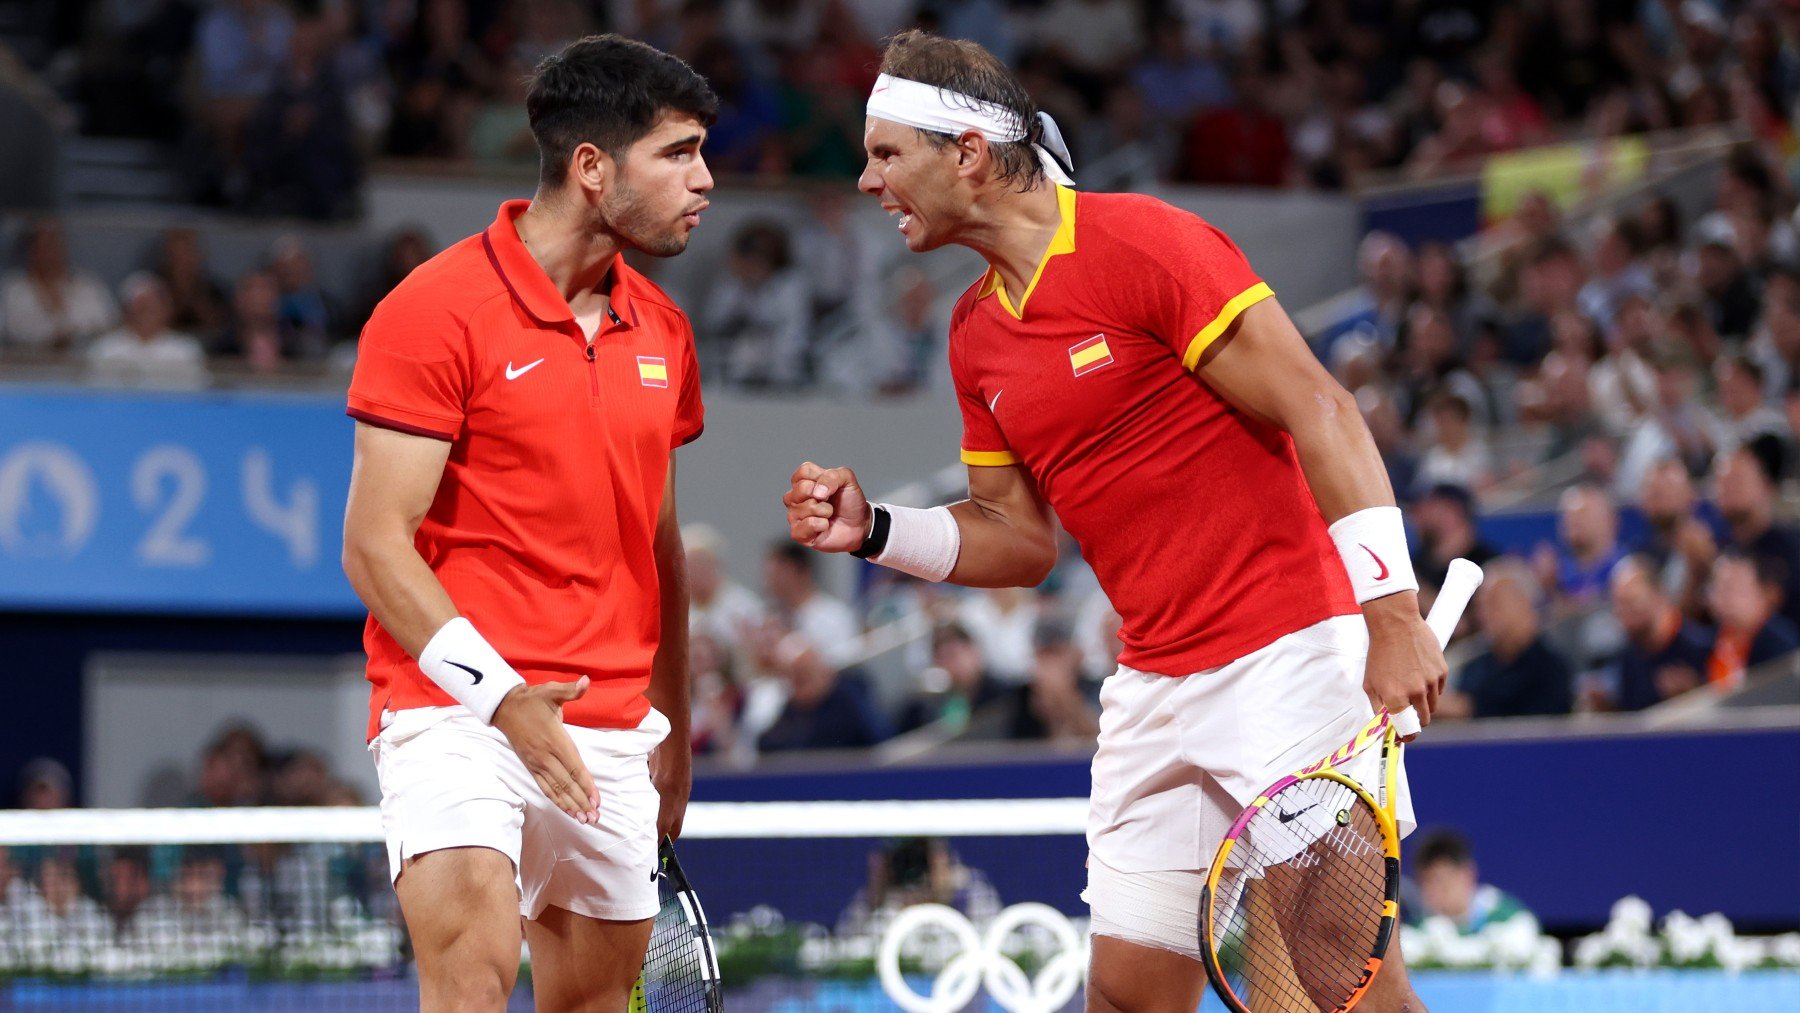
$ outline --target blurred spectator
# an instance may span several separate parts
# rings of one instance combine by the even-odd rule
[[[1606,352],[1590,369],[1589,382],[1594,411],[1607,433],[1615,438],[1627,436],[1651,410],[1656,398],[1656,373],[1650,364],[1655,333],[1652,307],[1646,297],[1629,295],[1619,302],[1606,331]]]
[[[1619,520],[1617,508],[1604,490],[1594,485],[1579,485],[1566,490],[1559,499],[1559,538],[1556,546],[1540,545],[1534,561],[1544,587],[1560,601],[1578,607],[1593,605],[1605,595],[1612,568],[1629,552],[1619,539]]]
[[[25,764],[21,771],[18,783],[18,804],[20,809],[35,810],[61,809],[74,806],[72,777],[67,767],[59,761],[49,757],[37,757]]]
[[[111,919],[112,937],[121,939],[126,938],[135,930],[139,912],[151,898],[152,890],[148,849],[136,847],[114,849],[107,865],[103,895],[106,914]]]
[[[378,303],[415,269],[434,255],[433,243],[420,227],[408,226],[396,230],[390,234],[384,246],[379,266],[370,286],[362,294],[357,315],[352,322],[357,330],[369,319]]]
[[[491,76],[489,61],[473,40],[465,0],[420,0],[417,18],[410,20],[408,38],[396,45],[390,57],[396,80],[396,99],[389,119],[386,150],[396,156],[454,157],[460,153],[476,96]]]
[[[290,336],[286,344],[293,352],[294,359],[311,360],[322,355],[336,327],[338,314],[331,298],[316,279],[313,256],[303,241],[295,236],[286,236],[277,240],[272,249],[269,267],[279,289],[279,319]]]
[[[1358,248],[1357,261],[1360,283],[1351,300],[1339,315],[1316,336],[1315,345],[1321,357],[1329,360],[1336,342],[1346,336],[1361,335],[1370,339],[1380,354],[1385,355],[1397,346],[1399,332],[1406,320],[1414,283],[1414,262],[1410,251],[1400,239],[1386,232],[1373,231],[1364,237]]]
[[[1613,613],[1625,635],[1625,645],[1611,670],[1601,698],[1587,701],[1593,709],[1628,711],[1642,710],[1698,684],[1712,650],[1712,633],[1685,616],[1658,580],[1650,559],[1640,554],[1623,559],[1613,572],[1611,586]]]
[[[1485,437],[1473,429],[1471,405],[1461,394],[1446,390],[1434,395],[1428,406],[1432,437],[1420,462],[1417,483],[1430,487],[1451,485],[1479,492],[1491,488],[1495,479],[1494,464]]]
[[[1038,45],[1068,65],[1070,76],[1080,81],[1091,100],[1098,97],[1098,83],[1129,63],[1142,48],[1142,14],[1136,5],[1128,0],[1050,0],[1038,15],[1035,24],[1034,39]]]
[[[355,210],[360,168],[347,96],[333,60],[329,25],[323,16],[303,18],[293,28],[287,57],[247,122],[245,130],[246,206],[256,212],[319,219],[343,218]]]
[[[155,273],[165,286],[172,304],[171,328],[207,342],[213,340],[225,325],[227,312],[225,289],[208,270],[198,231],[187,226],[165,230],[161,240]]]
[[[228,201],[241,199],[245,188],[239,167],[245,148],[245,128],[257,106],[275,85],[277,75],[286,62],[294,30],[293,18],[286,6],[276,0],[221,0],[212,4],[197,24],[195,54],[203,122],[218,152],[218,165],[224,171],[216,185]]]
[[[789,690],[786,705],[772,726],[758,738],[758,750],[764,753],[794,750],[857,748],[875,745],[888,737],[889,729],[872,696],[864,676],[856,669],[837,670],[803,634],[792,634],[777,647],[776,668]]]
[[[1652,299],[1656,294],[1655,285],[1648,271],[1640,261],[1643,244],[1635,222],[1627,218],[1615,218],[1599,222],[1592,253],[1595,272],[1577,293],[1577,305],[1583,314],[1603,328],[1610,327],[1619,308],[1630,298]]]
[[[730,652],[708,632],[692,632],[689,641],[689,665],[692,700],[691,713],[691,744],[695,754],[731,754],[737,747],[738,719],[744,700],[735,678],[734,660]]]
[[[1754,326],[1759,306],[1754,284],[1733,244],[1736,237],[1727,226],[1704,238],[1698,250],[1695,277],[1704,298],[1708,322],[1718,334],[1728,339],[1746,337]]]
[[[683,526],[682,536],[686,557],[690,607],[689,626],[691,634],[708,636],[724,651],[733,655],[747,645],[752,630],[764,617],[764,608],[755,594],[731,579],[725,571],[722,557],[725,547],[724,539],[711,527],[700,523]]]
[[[4,923],[10,910],[16,910],[35,889],[16,864],[9,848],[0,846],[0,924]]]
[[[920,690],[906,706],[899,721],[899,731],[908,732],[932,723],[953,734],[967,727],[972,713],[1005,696],[1008,690],[985,667],[981,651],[967,629],[955,622],[937,626],[932,632],[932,666],[922,673]]]
[[[1763,370],[1753,359],[1739,355],[1729,355],[1719,359],[1715,367],[1716,382],[1722,413],[1720,434],[1716,441],[1722,449],[1733,449],[1766,440],[1779,447],[1790,437],[1786,419],[1764,401]]]
[[[733,40],[743,40],[742,35],[730,35],[705,45],[693,58],[694,69],[708,80],[719,99],[717,118],[707,133],[706,161],[714,173],[752,175],[782,169],[777,160],[779,131],[783,121],[776,93],[747,66],[744,56]]]
[[[1529,571],[1514,561],[1503,559],[1487,566],[1487,578],[1476,598],[1477,619],[1487,638],[1489,649],[1469,662],[1442,697],[1436,717],[1451,719],[1567,714],[1572,708],[1573,688],[1571,667],[1543,638],[1540,616],[1541,594]]]
[[[1787,655],[1800,648],[1800,628],[1777,611],[1781,603],[1784,574],[1778,572],[1780,564],[1774,559],[1727,553],[1714,564],[1706,597],[1719,627],[1705,669],[1705,682],[1722,691],[1742,684],[1746,670]]]
[[[1083,667],[1083,655],[1067,624],[1055,619],[1046,619],[1038,623],[1033,636],[1033,653],[1030,681],[1018,698],[1012,730],[1014,739],[1044,739],[1063,744],[1092,743],[1099,730],[1098,681],[1089,678]]]
[[[789,387],[809,379],[813,367],[809,359],[811,297],[805,277],[792,267],[787,235],[782,226],[770,221],[752,221],[741,227],[733,239],[726,272],[709,293],[701,318],[702,361],[723,362],[725,379],[732,384],[753,387]]]
[[[1172,126],[1184,122],[1203,109],[1227,104],[1231,99],[1229,79],[1219,61],[1211,57],[1212,45],[1197,49],[1189,45],[1185,24],[1179,17],[1165,16],[1151,29],[1149,53],[1131,70],[1131,82],[1155,119]]]
[[[243,938],[248,928],[248,920],[242,907],[225,892],[226,862],[223,850],[215,847],[190,845],[183,848],[179,868],[170,892],[152,897],[139,909],[138,924],[143,937],[156,940],[160,946],[175,944],[194,951],[225,947]]]
[[[260,804],[265,792],[264,778],[268,765],[268,753],[260,734],[248,724],[228,725],[215,735],[202,754],[196,791],[190,804],[201,806],[235,806]]]
[[[1656,365],[1656,399],[1648,415],[1623,442],[1613,487],[1622,496],[1630,496],[1642,487],[1646,474],[1657,462],[1667,459],[1677,459],[1692,473],[1704,471],[1713,454],[1718,424],[1712,413],[1697,401],[1697,378],[1692,357],[1685,350],[1662,353]]]
[[[1689,550],[1683,546],[1696,538],[1701,539],[1710,557],[1714,537],[1701,516],[1699,499],[1685,465],[1672,458],[1655,463],[1643,481],[1639,502],[1648,530],[1648,541],[1642,548],[1646,564],[1652,569],[1656,583],[1679,602],[1685,601],[1685,590],[1689,585]]]
[[[36,873],[36,891],[9,905],[13,917],[16,943],[27,955],[27,966],[52,966],[52,961],[46,958],[57,952],[98,945],[109,934],[105,909],[83,893],[75,861],[66,855],[52,851],[39,858]]]
[[[171,329],[173,306],[165,284],[156,275],[140,272],[128,277],[121,287],[121,301],[124,307],[124,326],[96,340],[85,353],[89,375],[102,383],[163,388],[190,389],[204,386],[207,380],[205,353],[197,338]]]
[[[1474,496],[1465,488],[1451,483],[1431,486],[1413,505],[1410,515],[1418,534],[1419,552],[1415,562],[1415,573],[1424,586],[1435,589],[1442,587],[1450,562],[1458,558],[1466,558],[1479,565],[1484,565],[1498,555],[1497,551],[1482,539],[1477,524]]]
[[[974,638],[982,657],[995,677],[1011,685],[1019,685],[1030,680],[1033,661],[1033,635],[1042,614],[1035,594],[1031,589],[1008,587],[980,589],[962,598],[957,610],[957,620]]]
[[[299,345],[294,332],[281,320],[279,288],[272,274],[264,270],[249,270],[239,277],[234,290],[230,319],[214,349],[216,355],[238,358],[256,373],[275,372],[286,362],[299,356]]]
[[[888,364],[886,375],[876,388],[881,394],[902,396],[916,392],[928,383],[938,363],[943,360],[945,325],[935,310],[936,290],[928,274],[916,267],[906,266],[893,272],[892,285],[897,291],[891,311],[887,316],[889,347],[879,358]]]
[[[1260,187],[1279,187],[1288,184],[1293,168],[1293,154],[1284,123],[1272,110],[1274,84],[1259,67],[1245,62],[1235,72],[1232,84],[1237,104],[1204,110],[1192,120],[1183,139],[1175,173],[1177,181],[1206,185],[1230,185]]]
[[[975,926],[984,926],[1000,913],[1002,906],[999,896],[984,873],[965,865],[945,840],[938,838],[904,838],[869,855],[869,878],[840,916],[836,930],[839,938],[853,937],[877,931],[882,919],[917,904],[931,903],[948,906],[968,917]]]
[[[273,761],[270,781],[269,800],[271,804],[285,806],[305,806],[324,805],[333,783],[333,777],[328,763],[320,753],[313,749],[299,748],[280,756]]]
[[[19,246],[22,269],[8,274],[0,285],[0,326],[4,327],[4,347],[7,352],[47,356],[65,355],[117,323],[118,309],[103,283],[70,265],[62,226],[52,218],[33,221],[20,236]]]
[[[1470,843],[1462,834],[1450,829],[1437,829],[1420,835],[1412,845],[1412,867],[1420,889],[1424,917],[1449,918],[1461,935],[1476,935],[1489,926],[1516,919],[1535,919],[1519,900],[1491,885],[1481,883]]]
[[[1794,365],[1800,361],[1800,274],[1789,268],[1781,268],[1771,272],[1765,287],[1761,319],[1744,352],[1761,369],[1764,381],[1763,394],[1765,400],[1776,400],[1789,389],[1795,376]]]
[[[786,539],[772,543],[765,557],[763,570],[765,591],[774,610],[788,627],[823,654],[833,668],[848,664],[858,655],[861,630],[855,613],[848,604],[821,591],[816,584],[815,569],[818,553]]]
[[[805,222],[795,237],[795,260],[809,283],[812,323],[819,324],[850,307],[859,287],[865,283],[870,255],[863,236],[850,217],[847,187],[832,185],[808,189]],[[860,135],[855,144],[860,148]]]
[[[1792,622],[1800,624],[1800,530],[1775,522],[1776,488],[1771,474],[1762,458],[1752,448],[1743,448],[1720,456],[1715,474],[1715,497],[1728,531],[1728,546],[1767,565],[1767,570],[1779,582],[1781,592],[1778,610]],[[1714,550],[1695,533],[1693,578],[1702,580]]]

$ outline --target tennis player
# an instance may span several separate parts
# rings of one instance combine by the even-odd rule
[[[989,268],[954,307],[948,352],[962,417],[970,499],[930,510],[868,503],[851,469],[801,464],[784,496],[792,539],[825,552],[849,552],[930,580],[973,586],[1036,585],[1056,562],[1051,510],[1074,537],[1123,620],[1119,669],[1105,682],[1089,822],[1088,899],[1094,934],[1089,1010],[1194,1010],[1204,983],[1197,938],[1198,896],[1215,847],[1239,811],[1276,778],[1328,753],[1358,731],[1376,706],[1415,707],[1426,721],[1445,680],[1445,662],[1420,613],[1400,517],[1379,454],[1351,396],[1320,366],[1265,284],[1226,235],[1196,216],[1142,195],[1076,193],[1061,136],[1003,65],[977,45],[908,31],[890,42],[867,108],[862,191],[880,200],[913,252],[960,244],[982,254]],[[1395,948],[1365,1003],[1375,1011],[1421,1010]],[[1403,781],[1397,815],[1414,820]]]
[[[717,103],[705,81],[675,57],[614,35],[581,39],[539,65],[526,100],[542,163],[535,197],[503,204],[492,224],[416,269],[375,310],[363,333],[347,406],[358,424],[345,530],[344,569],[370,612],[365,638],[372,689],[369,735],[381,782],[383,821],[392,875],[418,960],[424,1010],[502,1010],[516,977],[523,914],[538,1010],[625,1009],[659,904],[653,873],[659,833],[678,834],[691,785],[685,576],[676,510],[674,450],[701,434],[703,414],[691,325],[670,298],[621,259],[624,250],[669,257],[685,249],[713,183],[699,151]]]

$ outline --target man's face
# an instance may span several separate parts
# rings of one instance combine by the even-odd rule
[[[1474,866],[1451,861],[1438,861],[1418,870],[1417,877],[1424,905],[1430,913],[1459,919],[1467,915],[1477,884]]]
[[[1637,567],[1617,573],[1611,591],[1613,613],[1623,631],[1634,639],[1646,639],[1654,630],[1661,611],[1657,594],[1647,574]]]
[[[874,117],[866,118],[864,145],[869,158],[858,182],[859,190],[879,199],[884,209],[896,217],[896,223],[910,251],[923,252],[951,243],[966,209],[966,196],[958,209],[957,145],[936,146],[911,127]]]
[[[1641,493],[1641,505],[1648,519],[1654,524],[1671,524],[1685,518],[1692,512],[1695,496],[1693,486],[1685,468],[1676,462],[1665,462],[1652,470],[1645,480]]]
[[[1728,522],[1734,525],[1754,523],[1772,512],[1773,491],[1755,464],[1742,453],[1734,453],[1723,459],[1716,474],[1717,502],[1722,514]]]
[[[709,202],[705,195],[714,187],[713,179],[699,150],[707,132],[698,119],[689,114],[672,112],[665,115],[651,131],[629,147],[615,163],[615,175],[601,198],[600,211],[608,227],[631,247],[653,256],[666,257],[682,253]]]

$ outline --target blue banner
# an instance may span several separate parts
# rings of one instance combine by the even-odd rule
[[[340,568],[342,518],[349,477],[353,428],[336,396],[229,393],[179,394],[0,387],[0,609],[355,616],[361,609]]]

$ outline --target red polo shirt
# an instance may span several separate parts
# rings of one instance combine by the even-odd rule
[[[1015,302],[993,270],[961,297],[951,319],[950,362],[964,421],[962,460],[974,466],[1024,466],[1079,546],[1123,621],[1121,663],[1148,672],[1182,676],[1233,661],[1284,635],[1330,617],[1358,612],[1345,571],[1306,482],[1289,435],[1236,411],[1194,372],[1208,347],[1249,307],[1273,294],[1227,236],[1193,215],[1146,196],[1078,192],[1058,187],[1061,222],[1028,288]]]
[[[613,267],[610,314],[590,343],[558,290],[524,246],[513,224],[529,201],[502,204],[494,224],[421,265],[378,305],[361,336],[347,412],[359,421],[452,443],[437,494],[414,543],[457,607],[531,684],[590,676],[587,695],[563,708],[565,722],[592,727],[633,727],[649,709],[645,694],[660,633],[659,587],[652,547],[672,448],[697,438],[704,422],[691,324],[665,293],[619,259]],[[364,635],[372,693],[369,735],[377,733],[381,710],[453,704],[371,615]]]

